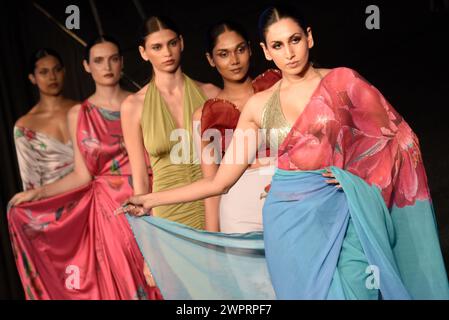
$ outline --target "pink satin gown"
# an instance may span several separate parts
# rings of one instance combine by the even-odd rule
[[[119,112],[113,112],[93,105],[86,101],[80,109],[77,127],[77,143],[88,169],[93,177],[92,182],[85,186],[54,197],[13,207],[8,212],[9,229],[17,266],[27,299],[162,299],[159,290],[146,284],[143,272],[144,261],[125,215],[114,216],[114,210],[133,193],[130,166],[124,144]]]

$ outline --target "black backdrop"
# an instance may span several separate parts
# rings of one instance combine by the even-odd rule
[[[449,81],[449,51],[445,46],[449,33],[449,0],[422,0],[417,2],[397,1],[328,1],[292,0],[293,5],[300,4],[313,28],[315,40],[313,59],[323,67],[347,66],[357,70],[380,90],[412,127],[419,137],[437,217],[440,238],[446,263],[449,267],[449,182],[447,176],[449,169],[449,149],[445,139],[449,132],[446,118],[442,115],[448,103]],[[13,194],[21,189],[12,134],[13,123],[36,102],[36,92],[26,79],[26,63],[31,52],[40,47],[50,47],[59,51],[64,59],[67,71],[65,91],[66,95],[79,101],[93,92],[93,83],[81,68],[83,47],[77,43],[34,7],[31,1],[17,0],[10,3],[0,2],[0,132],[1,150],[0,241],[0,299],[23,299],[23,294],[10,249],[6,218],[6,204]],[[186,46],[183,58],[183,70],[193,78],[214,83],[220,85],[219,77],[207,64],[204,57],[203,34],[206,25],[222,18],[234,19],[246,26],[251,38],[254,61],[251,73],[255,75],[271,66],[263,57],[257,39],[257,16],[268,4],[278,2],[262,0],[254,1],[230,0],[201,2],[192,0],[182,2],[140,0],[146,14],[160,13],[171,16],[180,26],[184,36]],[[143,84],[150,78],[150,69],[139,57],[136,44],[136,35],[141,19],[133,1],[113,1],[97,0],[96,4],[105,33],[112,35],[120,41],[124,50],[125,72],[138,83]],[[63,24],[68,16],[65,12],[67,5],[76,4],[80,10],[80,30],[73,30],[82,40],[97,36],[96,25],[88,0],[53,1],[42,0],[36,2]],[[380,30],[368,30],[365,26],[366,15],[365,8],[371,4],[377,5],[380,10]],[[135,90],[129,83],[124,82],[125,87]]]

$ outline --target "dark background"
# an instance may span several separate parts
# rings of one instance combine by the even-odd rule
[[[411,126],[419,137],[436,213],[441,243],[447,267],[449,264],[449,148],[446,140],[449,132],[444,111],[448,108],[449,78],[449,51],[445,45],[449,38],[449,0],[393,1],[297,1],[291,1],[293,6],[299,3],[313,29],[315,46],[312,52],[313,58],[320,66],[329,68],[345,66],[355,69],[379,89]],[[61,53],[66,66],[65,95],[81,101],[93,92],[93,82],[82,69],[83,48],[34,7],[32,1],[17,0],[10,3],[0,2],[0,156],[1,180],[0,213],[0,299],[23,299],[23,294],[10,248],[5,209],[8,201],[21,187],[13,141],[12,128],[16,120],[36,103],[37,93],[27,79],[26,68],[29,57],[33,51],[41,47],[52,47]],[[273,65],[264,60],[257,36],[257,16],[268,5],[278,2],[261,0],[254,1],[228,0],[203,2],[190,0],[183,3],[170,0],[140,0],[147,15],[163,13],[177,22],[183,32],[185,43],[183,59],[183,71],[195,79],[221,85],[219,76],[208,65],[204,56],[203,36],[206,25],[224,18],[236,20],[246,27],[251,38],[253,54],[252,75],[256,75]],[[141,60],[137,48],[137,32],[142,20],[133,1],[111,1],[97,0],[96,4],[105,33],[114,36],[123,46],[126,74],[139,84],[144,85],[151,75],[150,67]],[[67,6],[73,4],[79,6],[81,21],[79,30],[73,30],[80,38],[87,40],[98,35],[89,1],[74,0],[46,1],[35,1],[63,25],[68,15],[64,12]],[[380,30],[368,30],[365,26],[366,15],[365,8],[372,3],[380,8]],[[123,80],[123,85],[130,90],[137,90],[128,82]]]

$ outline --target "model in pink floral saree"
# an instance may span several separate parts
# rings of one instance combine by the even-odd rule
[[[336,68],[325,76],[279,149],[278,167],[264,209],[264,236],[266,257],[274,289],[279,299],[449,299],[449,287],[439,244],[431,199],[417,137],[405,121],[384,98],[381,93],[353,70],[346,68]],[[330,167],[343,189],[327,184],[321,172]]]

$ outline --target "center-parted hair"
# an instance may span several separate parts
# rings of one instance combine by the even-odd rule
[[[181,35],[180,29],[178,27],[171,19],[165,16],[151,16],[145,20],[140,30],[139,35],[139,45],[143,47],[145,46],[145,42],[147,37],[151,34],[158,31],[165,30],[170,30],[177,34],[177,37]]]
[[[294,7],[286,5],[278,5],[267,8],[263,11],[259,17],[258,24],[259,34],[261,41],[266,42],[266,34],[270,26],[275,23],[282,19],[289,18],[293,20],[306,32],[309,26],[304,17],[300,11]]]
[[[205,42],[207,52],[212,55],[213,50],[217,43],[218,37],[225,32],[230,32],[231,31],[235,32],[239,35],[249,44],[249,39],[246,30],[239,24],[235,22],[226,20],[221,21],[216,23],[210,26],[209,27],[206,33]]]
[[[62,68],[63,66],[64,68],[64,64],[62,59],[58,52],[52,49],[48,48],[42,48],[35,51],[30,58],[28,65],[28,73],[33,75],[36,67],[36,64],[39,60],[48,56],[52,56],[58,60]]]
[[[116,40],[112,37],[107,35],[103,35],[98,37],[91,40],[85,48],[84,55],[84,59],[89,63],[90,55],[91,48],[98,44],[103,43],[109,42],[113,44],[118,48],[118,52],[121,57],[122,54],[121,47],[117,40]]]

